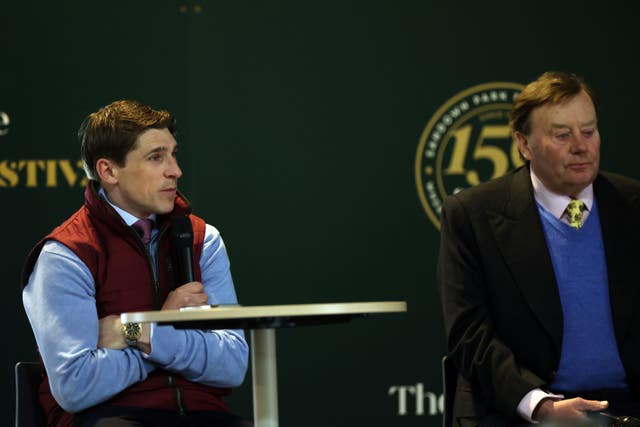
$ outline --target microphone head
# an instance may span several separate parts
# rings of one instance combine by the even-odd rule
[[[171,228],[171,238],[173,246],[177,249],[181,248],[192,247],[194,238],[192,225],[190,219],[186,216],[176,216],[172,217]]]
[[[625,417],[619,417],[619,423],[614,425],[618,426],[631,427],[636,427],[640,426],[640,420],[636,418],[628,416],[623,416]]]

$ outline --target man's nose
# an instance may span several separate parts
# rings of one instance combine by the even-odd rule
[[[165,174],[169,177],[175,177],[176,179],[181,177],[182,173],[181,169],[178,164],[177,160],[175,158],[171,158],[169,166]]]
[[[571,142],[571,151],[574,152],[581,152],[586,151],[588,142],[586,137],[580,132],[577,132]]]

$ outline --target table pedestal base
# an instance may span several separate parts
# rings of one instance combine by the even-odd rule
[[[275,329],[251,329],[251,356],[252,363],[253,385],[254,427],[278,427],[277,369],[276,360],[276,342]]]

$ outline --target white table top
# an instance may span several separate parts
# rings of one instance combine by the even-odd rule
[[[249,319],[273,317],[323,316],[349,315],[403,312],[407,312],[407,304],[403,301],[392,301],[390,302],[367,302],[333,303],[303,304],[256,306],[229,305],[225,306],[207,306],[175,310],[153,311],[126,313],[121,314],[121,323],[142,322],[173,322],[211,320]]]

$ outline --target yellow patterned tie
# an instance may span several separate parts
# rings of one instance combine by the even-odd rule
[[[586,206],[582,200],[572,199],[569,203],[566,209],[569,219],[570,226],[579,230],[582,226],[583,211],[586,210]]]

